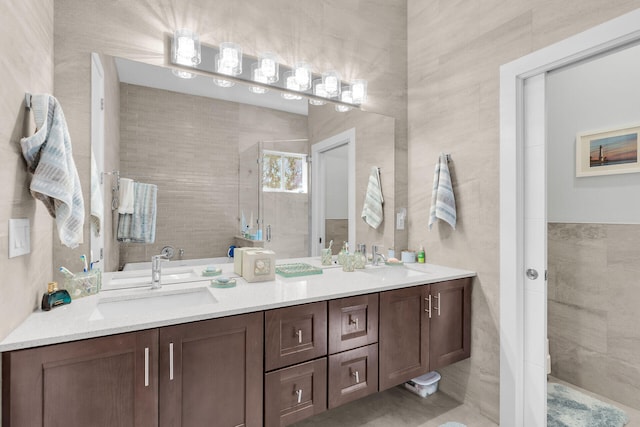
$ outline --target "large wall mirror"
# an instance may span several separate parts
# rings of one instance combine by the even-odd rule
[[[349,240],[349,226],[359,241],[388,244],[393,232],[392,226],[367,231],[351,210],[351,223],[345,207],[336,207],[334,203],[355,203],[357,208],[366,188],[367,172],[372,165],[381,166],[383,188],[393,201],[394,119],[357,110],[345,113],[335,111],[334,105],[310,106],[307,100],[286,100],[275,91],[257,95],[238,82],[234,88],[219,88],[208,78],[181,79],[173,75],[171,69],[93,53],[92,92],[95,99],[92,106],[92,148],[94,160],[92,167],[94,211],[102,210],[100,233],[93,224],[90,230],[93,258],[100,258],[104,271],[114,271],[128,264],[147,262],[167,246],[174,248],[173,260],[226,257],[230,245],[255,245],[273,249],[279,258],[311,255],[316,247],[332,238],[336,241]],[[309,164],[312,145],[347,130],[355,129],[356,138],[355,163],[355,200],[347,200],[347,183],[332,186],[323,212],[314,212],[310,196],[314,189]],[[155,187],[155,212],[137,205],[138,227],[121,227],[131,200],[122,191],[131,184],[126,179],[132,180],[139,192],[134,203],[149,203],[149,194],[143,191],[148,183]],[[327,219],[326,235],[318,242],[310,242],[312,222],[316,215]],[[331,176],[348,176],[345,170],[327,173]],[[345,160],[326,163],[343,167],[349,163]],[[155,220],[155,232],[151,236],[146,228]],[[333,154],[347,155],[348,150],[340,150]],[[388,208],[392,216],[393,206],[391,201]]]

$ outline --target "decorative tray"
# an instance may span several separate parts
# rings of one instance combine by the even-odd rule
[[[304,276],[309,275],[322,274],[322,269],[313,266],[305,263],[294,263],[290,264],[284,264],[276,266],[276,273],[284,277],[293,277]]]

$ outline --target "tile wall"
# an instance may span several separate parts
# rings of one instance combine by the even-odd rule
[[[637,326],[637,308],[640,303],[640,245],[640,225],[548,223],[548,331],[553,376],[640,410],[640,331]]]

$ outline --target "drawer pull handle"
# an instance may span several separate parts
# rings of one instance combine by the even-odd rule
[[[169,380],[173,380],[174,378],[174,345],[172,341],[170,344],[169,342]]]
[[[303,390],[301,389],[299,389],[295,391],[295,393],[297,396],[297,403],[300,404],[302,400],[302,396]]]
[[[349,317],[349,322],[350,326],[351,324],[355,325],[356,330],[359,329],[359,321],[358,317],[352,317],[350,314]]]
[[[301,344],[302,344],[303,340],[302,342],[302,330],[298,330],[295,334],[298,338],[298,343]]]
[[[440,294],[438,291],[438,295],[433,297],[436,299],[437,299],[437,304],[435,308],[436,312],[437,310],[437,315],[440,316]]]
[[[425,300],[427,307],[426,309],[425,307],[425,312],[429,313],[428,314],[429,319],[431,318],[432,314],[432,297],[430,294]]]
[[[360,381],[359,380],[359,373],[356,369],[352,374],[352,376],[356,377],[355,378],[357,384],[358,382],[358,385]]]
[[[145,368],[144,381],[145,387],[149,387],[149,361],[150,363],[149,354],[149,347],[145,347]]]

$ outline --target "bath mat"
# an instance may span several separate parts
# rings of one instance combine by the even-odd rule
[[[442,424],[438,427],[467,427],[466,425],[456,422],[448,422],[444,424]]]
[[[578,391],[557,383],[548,383],[547,408],[547,427],[623,427],[629,420],[625,412],[620,409],[584,394]]]

